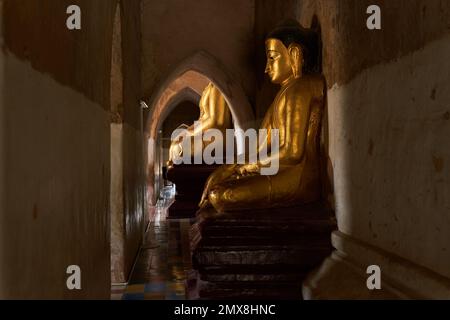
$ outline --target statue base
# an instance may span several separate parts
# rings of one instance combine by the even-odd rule
[[[175,165],[167,169],[166,175],[166,179],[170,181],[176,185],[176,191],[175,202],[169,207],[167,218],[177,219],[186,218],[191,218],[195,217],[195,214],[198,209],[198,204],[200,201],[204,186],[209,176],[219,165],[208,165],[204,164],[196,165],[181,164],[183,165]]]
[[[193,266],[187,281],[187,298],[192,299],[302,299],[302,282],[310,272],[321,264],[332,252],[331,233],[337,226],[332,212],[319,204],[312,204],[296,207],[256,210],[237,211],[218,218],[203,218],[199,214],[199,220],[191,227],[191,250]]]

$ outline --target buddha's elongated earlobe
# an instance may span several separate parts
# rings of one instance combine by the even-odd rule
[[[302,51],[300,46],[296,44],[291,44],[288,49],[290,57],[293,74],[295,78],[299,78],[302,74],[303,60],[304,62]]]

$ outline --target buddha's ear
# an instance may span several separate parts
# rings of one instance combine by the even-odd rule
[[[304,59],[303,58],[303,53],[300,45],[293,43],[289,46],[288,50],[291,62],[291,64],[293,72],[295,78],[298,78],[301,74]]]

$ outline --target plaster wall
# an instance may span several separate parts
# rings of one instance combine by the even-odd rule
[[[123,248],[120,276],[126,279],[138,249],[147,217],[143,214],[144,190],[142,140],[142,112],[139,105],[140,91],[140,0],[120,2],[123,15],[118,30],[120,41],[115,41],[115,54],[123,48],[123,55],[112,59],[112,40],[114,16],[118,1],[103,0],[93,1],[88,0],[26,1],[3,0],[2,33],[4,40],[1,53],[2,79],[0,94],[3,124],[1,128],[2,154],[1,158],[4,175],[2,179],[1,243],[2,297],[25,298],[109,298],[111,278],[110,235],[110,206],[117,209],[123,200],[122,230],[115,230],[123,241],[116,246]],[[110,204],[110,163],[115,161],[124,165],[121,171],[113,172],[114,177],[122,175],[123,192],[115,206]],[[68,291],[66,287],[66,267],[71,264],[80,265],[82,273],[82,291]],[[111,159],[110,121],[122,127],[122,159]],[[80,5],[82,13],[82,29],[71,31],[66,28],[66,8],[72,4]],[[117,77],[111,80],[111,68]],[[117,62],[112,69],[111,60]]]
[[[217,59],[231,75],[232,79],[242,86],[247,96],[253,99],[254,91],[254,31],[255,0],[205,0],[187,1],[171,0],[165,1],[143,0],[141,13],[142,27],[142,96],[149,97],[173,70],[183,61],[201,50],[205,51]]]
[[[112,121],[111,126],[111,161],[112,165],[111,172],[111,216],[112,222],[111,243],[112,251],[111,260],[112,266],[111,273],[112,283],[123,283],[128,281],[135,257],[139,249],[145,227],[149,219],[144,206],[144,155],[142,151],[143,138],[142,127],[142,110],[140,104],[140,1],[136,0],[118,2],[115,13],[112,42],[112,59],[110,76],[111,116]]]
[[[125,263],[124,259],[125,253],[125,229],[123,189],[123,124],[111,123],[111,174],[110,197],[111,227],[111,279],[113,283],[123,283],[127,280],[124,272],[125,270]]]
[[[1,181],[4,199],[1,229],[2,248],[0,257],[2,285],[0,292],[1,298],[108,298],[110,290],[109,205],[109,117],[103,108],[83,95],[57,82],[50,77],[34,70],[29,63],[18,59],[9,52],[1,53],[3,72],[6,80],[0,88],[1,105],[4,106],[3,113],[2,139],[4,144],[2,153],[4,176]],[[66,270],[69,265],[78,265],[81,269],[81,290],[69,291],[66,286]]]
[[[449,242],[450,222],[448,194],[450,182],[448,137],[450,112],[448,84],[450,80],[448,57],[450,53],[450,2],[437,0],[427,1],[416,0],[412,1],[316,1],[304,0],[298,6],[298,20],[305,26],[309,27],[315,17],[322,29],[323,53],[323,72],[327,80],[328,92],[326,146],[330,159],[330,175],[334,183],[336,209],[339,231],[333,238],[336,248],[359,266],[363,282],[367,264],[380,264],[385,276],[401,286],[411,289],[420,297],[444,297],[449,291],[450,265]],[[382,30],[371,31],[366,28],[366,8],[373,3],[379,5],[382,13]],[[338,284],[340,269],[332,270],[328,261],[319,276],[330,281],[321,282],[322,290],[326,297],[327,286],[347,287],[344,280]],[[359,244],[362,249],[352,251],[350,241]],[[383,259],[379,255],[366,253],[379,250]]]
[[[123,160],[124,194],[124,212],[125,226],[124,235],[126,239],[126,249],[124,259],[125,262],[124,275],[128,278],[143,238],[144,234],[149,218],[146,210],[144,210],[144,194],[145,190],[144,181],[144,175],[142,143],[142,130],[137,130],[131,126],[125,124],[123,128],[123,152],[124,156]]]
[[[342,86],[336,85],[328,91],[330,131],[330,156],[333,164],[339,228],[342,232],[404,257],[450,278],[450,250],[449,243],[450,221],[450,178],[448,138],[450,134],[450,93],[448,89],[450,64],[447,58],[450,54],[450,35],[427,45],[422,49],[390,63],[378,65],[364,71],[347,84]]]

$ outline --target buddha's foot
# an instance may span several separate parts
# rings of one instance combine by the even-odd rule
[[[222,212],[217,211],[215,208],[210,205],[202,208],[201,208],[197,211],[197,215],[202,218],[205,219],[212,219],[217,218],[224,215],[224,213]]]
[[[203,196],[198,206],[200,209],[201,210],[206,208],[210,206],[211,206],[208,199],[204,197]]]

